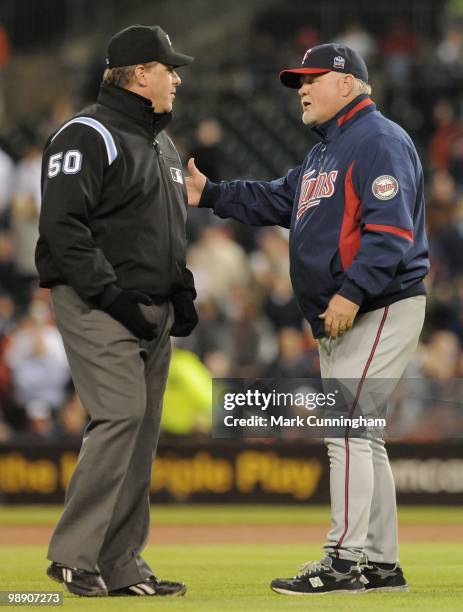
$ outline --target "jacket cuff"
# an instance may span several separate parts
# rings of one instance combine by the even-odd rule
[[[96,304],[98,308],[104,310],[110,306],[117,298],[122,292],[122,290],[114,284],[110,284],[105,286],[103,292],[94,297],[92,301]]]
[[[214,208],[215,201],[219,198],[220,194],[220,188],[219,184],[207,179],[197,208]]]
[[[346,277],[341,287],[337,292],[341,296],[361,306],[365,297],[365,292],[357,285],[353,281]]]

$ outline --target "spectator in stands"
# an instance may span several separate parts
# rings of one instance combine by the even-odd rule
[[[37,142],[31,141],[26,153],[17,166],[14,182],[14,186],[12,202],[12,238],[14,242],[15,251],[14,255],[15,267],[21,286],[24,301],[29,301],[36,284],[37,274],[34,255],[38,236],[38,220],[40,211],[41,195],[41,164],[42,152]]]
[[[447,71],[449,77],[454,78],[463,76],[463,26],[459,21],[454,21],[449,24],[444,33],[443,40],[437,45],[437,57],[440,62],[443,69]]]
[[[463,194],[458,200],[451,219],[444,226],[438,237],[440,244],[440,249],[442,260],[448,271],[449,278],[456,281],[458,277],[463,278]]]
[[[10,232],[4,230],[0,232],[0,291],[11,295],[16,302],[19,298],[18,281],[18,277],[15,270],[14,259],[14,247]]]
[[[196,142],[188,157],[193,157],[197,166],[203,172],[212,177],[211,180],[218,181],[223,175],[223,165],[222,152],[220,146],[222,139],[222,132],[221,127],[217,120],[210,118],[205,118],[198,125],[195,134]]]
[[[0,293],[0,342],[12,329],[14,324],[15,306],[14,302],[10,295],[6,293]]]
[[[223,352],[217,351],[209,351],[204,357],[204,363],[213,378],[231,378],[232,367],[230,358]]]
[[[429,246],[431,265],[430,273],[428,276],[429,287],[436,288],[450,281],[448,265],[446,259],[445,252],[446,248],[443,242],[443,236],[446,229],[453,220],[456,208],[456,193],[454,181],[449,173],[443,169],[434,173],[431,180],[428,185],[427,194],[427,219]],[[433,295],[431,293],[430,300],[432,304]]]
[[[187,157],[194,157],[199,168],[207,168],[211,175],[216,177],[217,181],[222,174],[224,162],[221,145],[222,139],[222,130],[218,121],[211,118],[207,118],[200,121],[195,132],[195,142],[193,147]],[[189,216],[187,224],[187,233],[189,240],[196,240],[201,234],[203,227],[207,225],[216,224],[212,212],[207,210],[196,216]]]
[[[72,101],[67,93],[61,93],[52,100],[48,111],[45,117],[40,123],[37,129],[36,142],[40,146],[44,145],[50,134],[54,132],[69,119],[70,119],[75,112],[75,109]]]
[[[441,98],[435,104],[433,108],[433,117],[435,125],[435,129],[428,146],[428,153],[430,161],[434,169],[445,170],[449,170],[449,165],[450,147],[457,128],[454,109],[449,100]]]
[[[229,229],[225,226],[205,227],[201,236],[197,243],[190,248],[188,254],[188,264],[194,274],[199,299],[212,299],[216,301],[227,301],[228,293],[235,284],[247,284],[250,280],[250,272],[244,251],[233,239]]]
[[[5,361],[11,371],[13,393],[16,400],[25,407],[28,416],[33,429],[40,434],[50,434],[52,429],[52,412],[60,409],[65,401],[65,391],[70,375],[66,357],[60,334],[50,320],[50,312],[47,303],[43,300],[42,295],[38,294],[31,303],[28,315],[20,322],[16,330],[11,334],[9,344],[5,353]]]
[[[433,333],[425,344],[420,343],[413,359],[408,366],[404,377],[398,387],[388,408],[388,436],[410,440],[432,441],[452,437],[456,431],[460,431],[461,411],[459,404],[462,384],[459,376],[459,363],[461,359],[461,344],[454,333],[442,330]]]
[[[289,276],[289,256],[288,231],[282,228],[273,227],[260,228],[257,234],[257,248],[250,256],[250,264],[254,277],[261,286],[269,289],[275,276]]]
[[[453,332],[440,330],[435,332],[431,337],[426,345],[422,356],[421,369],[424,376],[428,378],[440,380],[450,380],[454,378],[458,375],[459,361],[461,354],[461,345],[457,336]]]
[[[451,223],[456,206],[456,185],[454,180],[450,173],[445,170],[435,171],[427,187],[427,220],[430,236],[438,235],[446,227]]]
[[[311,347],[308,351],[304,343],[304,337],[301,331],[291,327],[280,328],[278,335],[278,356],[264,371],[262,375],[266,378],[282,379],[283,380],[294,378],[320,378],[320,368],[317,345],[314,340]]]
[[[292,328],[298,330],[302,330],[304,318],[298,305],[295,299],[288,273],[274,276],[271,281],[271,288],[264,305],[264,311],[276,331],[286,328]]]
[[[0,227],[7,225],[12,194],[14,173],[14,166],[13,162],[9,156],[4,150],[0,149]]]
[[[365,61],[369,66],[376,52],[376,42],[374,38],[362,25],[359,21],[354,20],[347,22],[343,30],[334,37],[333,41],[351,47],[364,58]]]
[[[226,314],[230,320],[231,342],[229,353],[232,365],[232,376],[238,378],[249,378],[258,375],[261,363],[268,361],[274,348],[274,338],[270,327],[265,318],[257,316],[260,312],[260,304],[257,293],[245,285],[235,285],[230,293],[229,299],[226,305]]]
[[[297,28],[295,35],[295,42],[299,48],[298,52],[294,52],[294,46],[291,42],[290,48],[292,53],[298,58],[304,53],[306,49],[313,47],[320,43],[320,35],[317,29],[312,25],[307,25],[305,24]]]
[[[269,87],[273,87],[273,77],[278,68],[276,49],[273,38],[265,32],[255,32],[248,42],[249,47],[246,55],[247,59],[246,75],[251,85],[251,91],[258,91]]]
[[[0,441],[3,441],[6,437],[10,435],[10,431],[5,421],[7,418],[7,414],[11,406],[11,380],[10,371],[5,361],[5,355],[9,342],[9,335],[13,328],[13,321],[15,309],[14,302],[8,294],[0,294]]]
[[[449,171],[455,183],[457,191],[463,191],[463,130],[461,128],[455,129],[454,134],[449,146]]]
[[[395,17],[390,23],[384,35],[381,37],[379,46],[381,54],[383,58],[384,69],[387,77],[393,86],[401,89],[409,86],[412,70],[414,63],[414,55],[417,51],[418,47],[418,43],[417,38],[403,17]]]
[[[2,23],[0,21],[0,123],[2,123],[5,118],[5,97],[4,74],[3,74],[5,69],[8,64],[11,54],[10,49],[10,45],[8,35]]]
[[[201,360],[205,361],[208,353],[213,352],[219,352],[226,353],[231,343],[231,335],[229,323],[225,315],[219,308],[218,304],[212,299],[203,299],[198,302],[197,308],[199,320],[198,325],[191,336],[183,341],[183,346],[193,351],[199,356]]]

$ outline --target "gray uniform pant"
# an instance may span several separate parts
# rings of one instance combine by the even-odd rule
[[[86,429],[77,465],[66,493],[64,511],[53,533],[48,552],[48,559],[73,567],[100,572],[110,591],[141,581],[154,573],[140,555],[148,537],[150,519],[149,494],[152,462],[158,441],[163,398],[171,354],[170,331],[173,321],[173,308],[170,302],[157,306],[140,306],[146,319],[158,325],[159,333],[155,340],[148,342],[138,339],[120,323],[101,310],[91,309],[69,286],[62,285],[52,288],[52,301],[58,328],[62,336],[76,389],[91,419]]]
[[[395,487],[387,453],[382,439],[349,438],[325,438],[330,461],[330,485],[332,524],[324,549],[326,553],[348,560],[359,561],[365,553],[372,562],[396,563],[398,559],[398,531]],[[424,320],[426,296],[417,296],[402,300],[383,308],[356,317],[353,328],[342,337],[321,342],[319,346],[322,378],[355,379],[377,378],[400,379],[416,348]]]

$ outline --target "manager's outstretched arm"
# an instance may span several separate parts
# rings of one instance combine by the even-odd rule
[[[283,177],[270,181],[255,181],[243,180],[225,181],[214,183],[198,170],[194,164],[194,159],[189,159],[188,166],[191,176],[187,178],[188,201],[191,206],[212,208],[215,214],[222,218],[233,218],[245,224],[257,226],[279,225],[289,229],[300,174],[301,166],[291,170]]]

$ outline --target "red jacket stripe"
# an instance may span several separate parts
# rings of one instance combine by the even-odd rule
[[[360,247],[360,206],[361,202],[353,184],[352,177],[353,169],[355,162],[352,162],[346,174],[344,187],[345,195],[345,202],[343,218],[339,239],[339,250],[343,269],[346,270],[351,264]]]
[[[405,238],[411,242],[415,241],[414,240],[413,231],[393,226],[376,224],[365,224],[365,230],[367,230],[391,233]]]
[[[339,126],[340,126],[354,116],[357,112],[366,107],[375,103],[369,98],[366,98],[353,107],[350,111],[338,118],[337,122]]]

